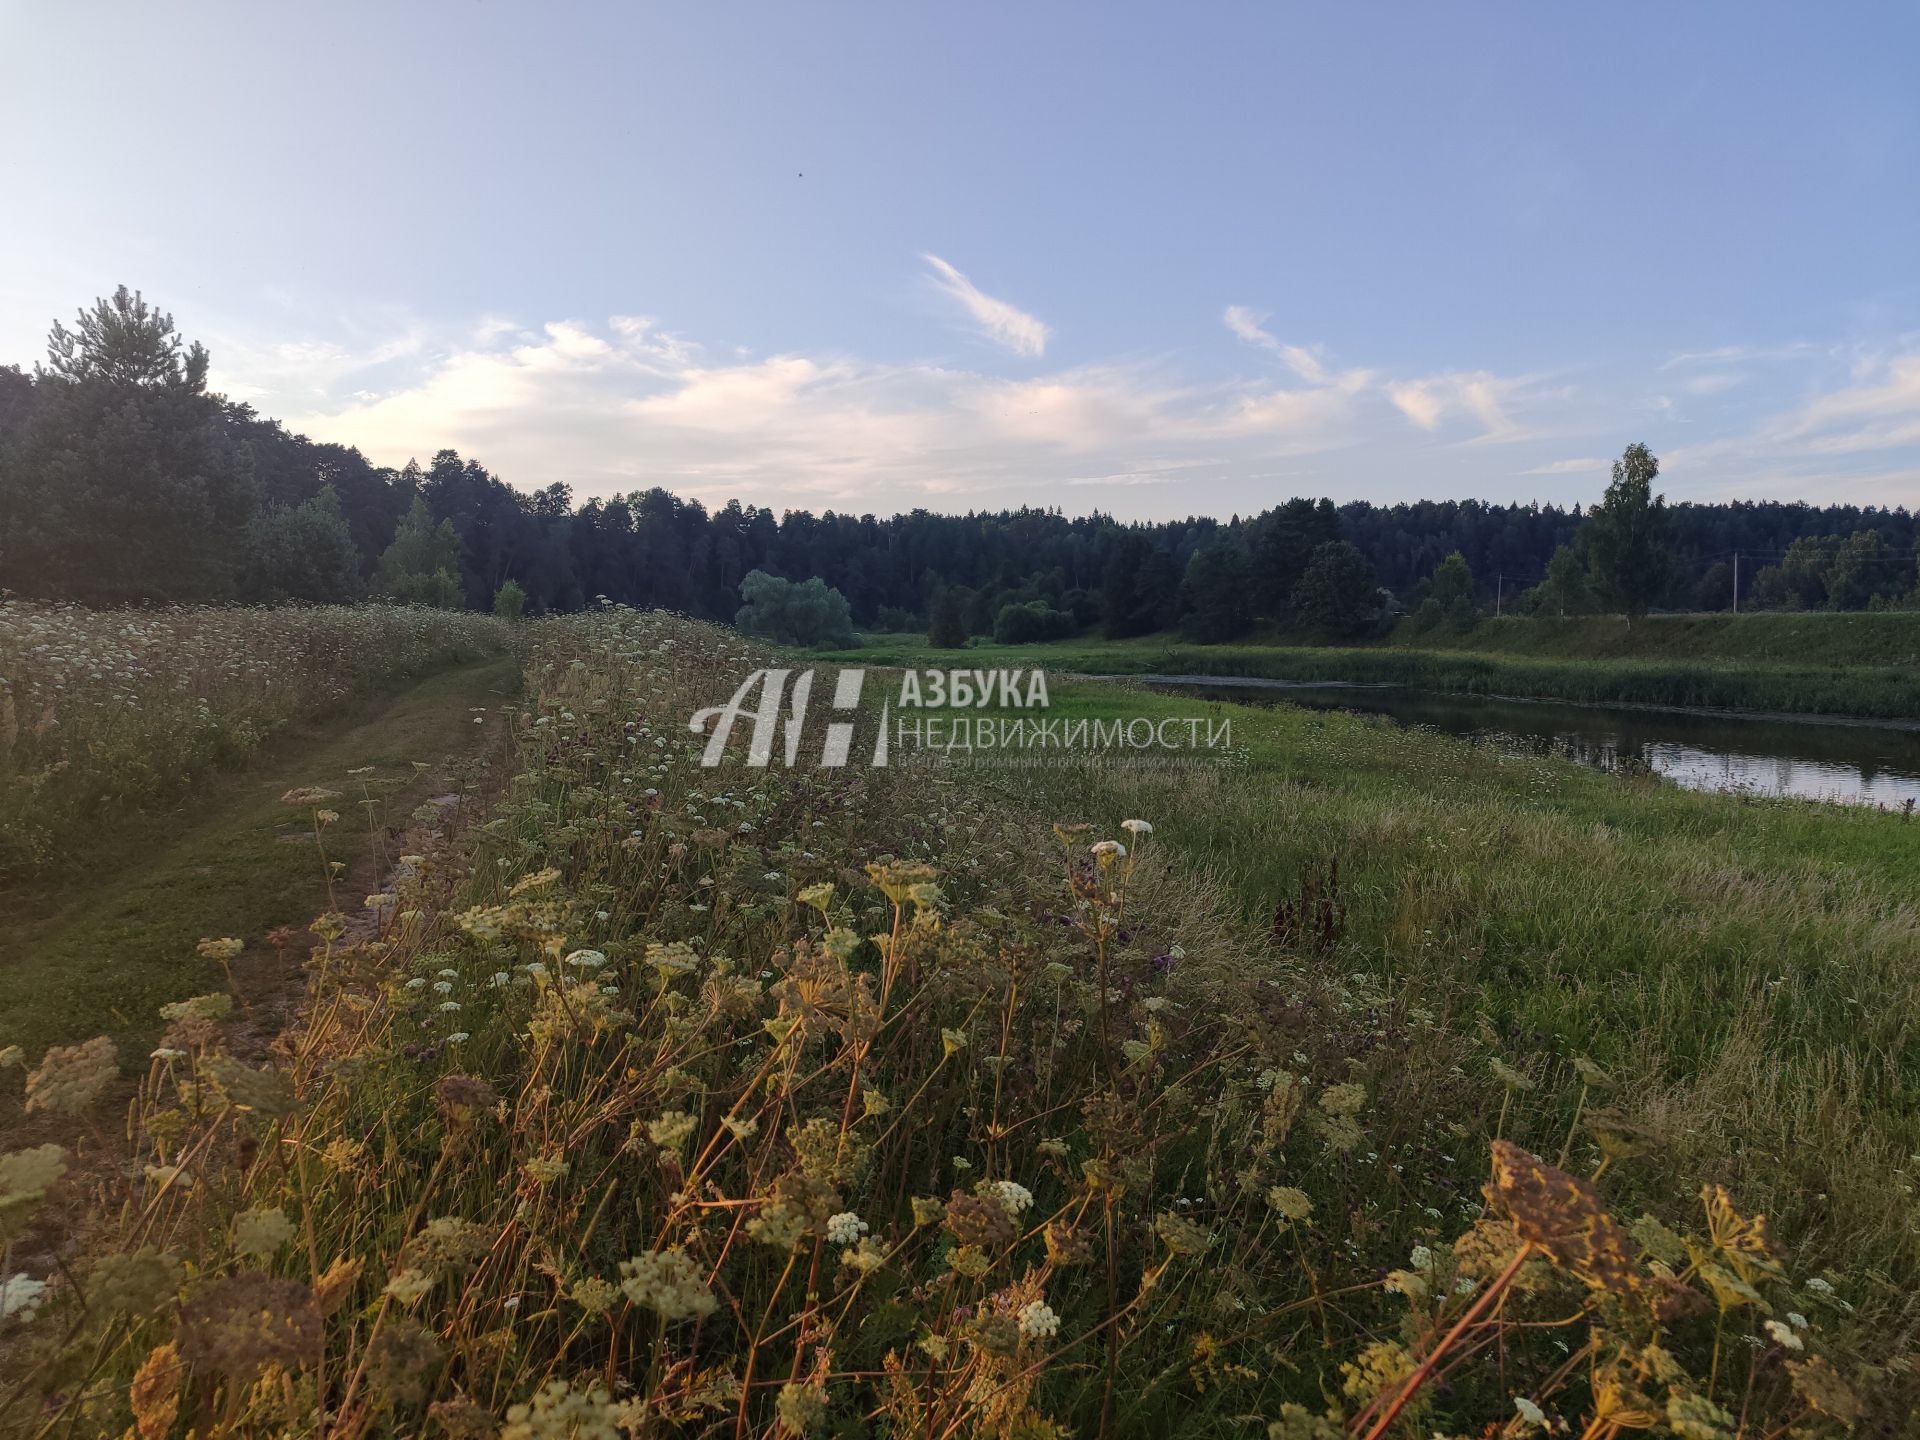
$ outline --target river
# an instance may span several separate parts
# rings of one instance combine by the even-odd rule
[[[1386,716],[1401,724],[1416,725],[1511,748],[1558,754],[1603,770],[1648,770],[1686,788],[1894,807],[1920,803],[1920,731],[1867,723],[1840,723],[1677,710],[1590,706],[1448,694],[1391,686],[1309,684],[1235,677],[1137,676],[1133,678],[1208,698],[1247,703],[1279,703]]]

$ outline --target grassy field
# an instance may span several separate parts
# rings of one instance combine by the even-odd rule
[[[303,1434],[370,1435],[1212,1436],[1278,1440],[1666,1431],[1696,1437],[1898,1433],[1915,1399],[1915,1006],[1920,828],[1871,812],[1687,794],[1338,715],[1222,707],[1118,686],[1055,682],[1053,716],[1231,718],[1233,746],[1183,770],[1102,764],[791,768],[745,764],[745,734],[712,770],[686,720],[767,658],[727,630],[615,611],[524,626],[514,763],[485,823],[419,847],[354,921],[324,921],[303,1009],[271,1057],[237,1058],[218,992],[177,1008],[129,1113],[130,1165],[92,1112],[114,1069],[97,1048],[32,1056],[23,1094],[49,1149],[0,1160],[0,1218],[28,1266],[0,1423],[22,1434]],[[70,1162],[98,1220],[78,1243],[47,1230]]]
[[[162,1004],[224,984],[222,964],[196,952],[202,938],[247,937],[251,951],[230,962],[259,970],[274,954],[262,938],[283,925],[302,933],[313,916],[329,908],[325,861],[343,867],[336,889],[358,880],[362,897],[392,863],[386,832],[427,796],[459,789],[479,734],[472,715],[512,702],[518,688],[515,661],[508,655],[454,665],[398,692],[280,734],[271,752],[237,774],[223,774],[163,808],[122,815],[87,847],[85,862],[12,889],[13,921],[0,935],[0,973],[12,998],[0,1012],[0,1046],[70,1044],[105,1031],[130,1054],[154,1043]],[[336,788],[339,819],[315,837],[312,806],[289,807],[280,796],[309,785]]]
[[[921,636],[873,635],[857,650],[834,655],[845,664],[1033,667],[1092,674],[1190,674],[1403,685],[1442,692],[1563,700],[1575,703],[1656,705],[1913,721],[1920,717],[1920,669],[1913,657],[1920,613],[1890,615],[1661,617],[1641,622],[1630,642],[1621,621],[1487,621],[1468,635],[1430,635],[1410,644],[1335,646],[1268,644],[1192,645],[1167,635],[1117,641],[1093,638],[1014,647],[978,641],[961,651],[932,651]],[[1832,642],[1831,654],[1820,643],[1823,628]]]

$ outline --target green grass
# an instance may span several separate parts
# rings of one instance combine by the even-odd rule
[[[1920,610],[1876,613],[1715,613],[1648,616],[1631,626],[1616,616],[1553,618],[1504,617],[1486,619],[1465,635],[1452,638],[1407,636],[1402,643],[1438,648],[1564,658],[1737,661],[1825,668],[1835,666],[1912,667],[1920,663]]]
[[[82,860],[60,873],[15,886],[6,898],[17,921],[0,931],[0,975],[10,999],[0,1010],[0,1047],[20,1042],[30,1051],[106,1032],[128,1049],[151,1043],[161,1004],[225,985],[218,965],[195,954],[200,938],[234,935],[257,947],[268,930],[288,924],[302,927],[327,905],[321,862],[312,839],[299,840],[310,813],[280,804],[279,795],[296,786],[323,785],[340,790],[340,822],[327,831],[327,854],[351,867],[367,853],[371,837],[361,795],[382,796],[417,784],[414,762],[428,763],[445,784],[445,761],[471,752],[483,727],[473,726],[469,706],[496,707],[517,692],[516,661],[498,657],[445,669],[396,693],[349,708],[326,725],[279,737],[268,757],[243,774],[208,781],[187,801],[168,810],[116,817]],[[342,909],[358,910],[364,894],[340,894]]]
[[[1627,1096],[1668,1134],[1660,1157],[1644,1163],[1648,1194],[1716,1177],[1761,1204],[1812,1265],[1869,1262],[1904,1286],[1920,1279],[1920,1246],[1912,1232],[1909,1166],[1920,1145],[1920,916],[1912,904],[1911,877],[1920,871],[1920,825],[1870,808],[1730,797],[1607,775],[1560,759],[1516,755],[1375,718],[1300,709],[1226,705],[1112,684],[1065,682],[1052,686],[1050,717],[1230,717],[1235,764],[1177,771],[1117,765],[964,773],[1008,802],[1110,833],[1122,818],[1142,817],[1196,869],[1229,888],[1249,921],[1265,924],[1280,901],[1299,895],[1303,871],[1337,861],[1347,923],[1333,966],[1361,972],[1439,1017],[1444,1030],[1481,1037],[1487,1052],[1540,1077],[1562,1074],[1570,1057],[1585,1053],[1615,1071]],[[1573,1119],[1565,1086],[1552,1101],[1520,1095],[1515,1118],[1549,1132]],[[1500,1103],[1484,1072],[1471,1077],[1491,1106]]]
[[[1434,638],[1429,649],[1388,646],[1191,645],[1165,635],[1122,641],[1087,639],[1017,647],[980,642],[958,651],[934,651],[921,637],[875,635],[861,648],[828,656],[846,663],[951,667],[1039,666],[1053,672],[1251,676],[1300,681],[1340,681],[1400,685],[1441,692],[1562,700],[1576,703],[1649,705],[1911,721],[1920,716],[1920,669],[1910,664],[1775,663],[1743,658],[1630,658],[1595,650],[1595,658],[1446,648],[1471,637]],[[1837,635],[1853,620],[1907,620],[1905,616],[1763,617],[1801,621],[1811,626],[1832,621]]]
[[[1739,1410],[1748,1435],[1783,1434],[1806,1416],[1762,1318],[1806,1313],[1805,1347],[1875,1401],[1889,1435],[1915,1399],[1903,1366],[1920,1320],[1920,1259],[1907,1166],[1918,1149],[1916,827],[1874,812],[1691,794],[1339,714],[1253,709],[1056,677],[1051,718],[1230,718],[1234,745],[1214,763],[1178,771],[1073,762],[1050,769],[750,765],[743,734],[715,770],[684,723],[726,677],[767,661],[727,631],[613,610],[527,627],[525,721],[513,726],[515,776],[488,817],[399,883],[389,944],[330,948],[268,1077],[234,1070],[215,1036],[180,1026],[132,1113],[135,1159],[98,1186],[123,1250],[158,1245],[195,1260],[119,1321],[109,1270],[88,1272],[87,1309],[56,1293],[37,1381],[53,1415],[127,1429],[126,1380],[160,1345],[222,1338],[202,1317],[310,1314],[306,1393],[207,1372],[181,1391],[181,1428],[313,1428],[321,1411],[366,1415],[368,1434],[419,1434],[430,1403],[474,1430],[549,1385],[611,1425],[590,1377],[623,1376],[652,1411],[738,1434],[1088,1434],[1243,1438],[1274,1418],[1288,1434],[1362,1433],[1421,1355],[1448,1362],[1392,1435],[1499,1433],[1528,1395],[1580,1433],[1600,1390]],[[1272,910],[1337,861],[1340,914],[1321,945],[1264,934]],[[1701,1182],[1729,1182],[1741,1216],[1765,1207],[1781,1270],[1759,1261],[1724,1210],[1702,1238]],[[1577,1118],[1604,1103],[1656,1135],[1646,1154],[1609,1160]],[[1724,1288],[1728,1264],[1764,1291],[1765,1313]],[[1599,1178],[1593,1197],[1543,1165]]]

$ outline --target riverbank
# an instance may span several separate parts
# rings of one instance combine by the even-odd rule
[[[1122,641],[1087,639],[1028,645],[976,643],[961,650],[935,650],[919,636],[875,635],[859,648],[831,656],[842,662],[908,666],[1025,667],[1090,674],[1244,677],[1312,683],[1349,682],[1491,697],[1558,700],[1581,704],[1662,706],[1700,710],[1909,721],[1920,715],[1920,666],[1903,663],[1785,663],[1742,658],[1637,658],[1619,655],[1523,654],[1487,648],[1411,648],[1399,646],[1193,645],[1165,635]],[[1503,622],[1488,622],[1488,648],[1503,635],[1538,646],[1572,643],[1586,628],[1566,630],[1556,643],[1546,631],[1517,630]],[[1819,622],[1905,617],[1825,616]],[[1853,633],[1855,647],[1870,643],[1841,623],[1833,634]],[[1447,637],[1446,647],[1474,639],[1475,635]],[[1758,630],[1744,644],[1770,643]],[[1608,622],[1591,622],[1599,637]],[[1896,631],[1882,630],[1875,645]],[[1764,617],[1808,621],[1816,617]]]

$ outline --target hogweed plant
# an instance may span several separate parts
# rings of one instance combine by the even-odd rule
[[[86,1129],[116,1066],[98,1043],[7,1071],[29,1105],[70,1118],[67,1139],[0,1158],[0,1231],[51,1263],[5,1275],[9,1433],[33,1436],[913,1436],[1202,1435],[1272,1437],[1840,1434],[1867,1417],[1874,1378],[1821,1339],[1835,1287],[1791,1277],[1760,1221],[1713,1188],[1693,1221],[1613,1220],[1596,1185],[1523,1149],[1524,1110],[1490,1143],[1484,1193],[1462,1192],[1381,1106],[1404,1060],[1368,1038],[1372,1003],[1235,919],[1222,897],[1155,845],[1147,820],[1057,827],[920,771],[703,768],[684,723],[720,675],[759,662],[734,634],[662,615],[613,610],[525,627],[529,699],[515,723],[518,770],[483,824],[400,863],[368,926],[331,913],[317,922],[306,1009],[265,1066],[228,1053],[228,996],[183,998],[129,1103],[124,1142]],[[1587,1141],[1538,1140],[1599,1165],[1631,1148],[1631,1123],[1587,1115]],[[76,1183],[98,1221],[62,1238],[35,1217]]]

